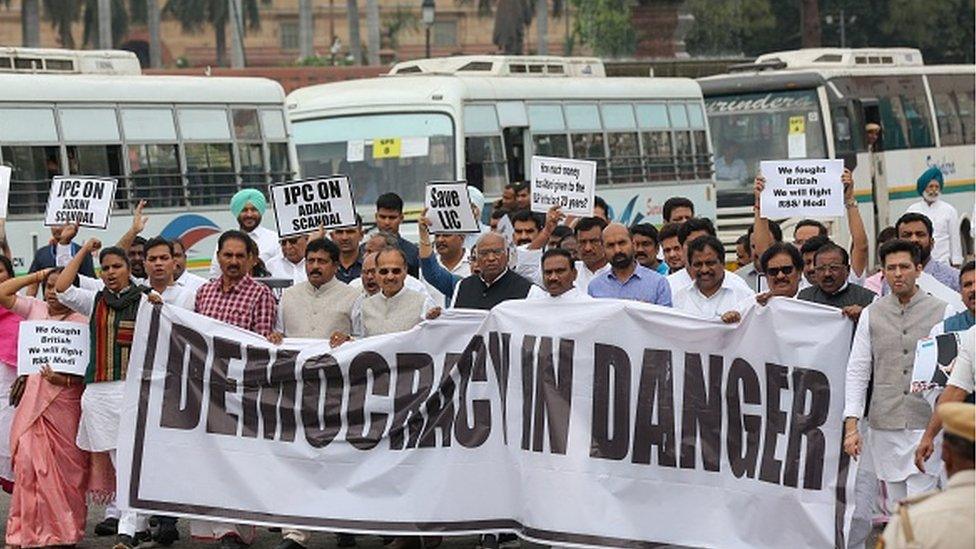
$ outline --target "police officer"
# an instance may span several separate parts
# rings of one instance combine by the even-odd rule
[[[944,432],[942,454],[949,480],[944,491],[921,494],[903,501],[879,540],[878,548],[925,548],[972,549],[976,543],[976,485],[975,454],[976,428],[976,405],[955,402],[938,405],[936,412],[943,422]]]

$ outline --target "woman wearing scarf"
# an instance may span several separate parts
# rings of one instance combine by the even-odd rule
[[[97,292],[72,286],[85,257],[100,249],[101,243],[96,239],[90,239],[82,247],[58,277],[55,288],[59,302],[89,318],[91,344],[89,365],[85,377],[86,387],[81,400],[81,418],[77,436],[77,447],[90,452],[108,452],[115,466],[119,424],[123,398],[123,388],[138,310],[147,289],[132,283],[126,251],[116,247],[103,248],[99,254],[101,277],[105,287]],[[136,534],[149,533],[146,518],[126,509],[119,520],[117,548],[130,548],[136,545]]]
[[[17,407],[10,438],[13,456],[13,468],[17,481],[12,495],[6,529],[6,545],[28,547],[73,545],[83,540],[87,512],[86,493],[103,498],[114,492],[114,479],[105,454],[91,463],[89,453],[78,448],[75,442],[81,413],[80,404],[84,385],[81,376],[56,373],[46,366],[41,373],[19,377],[12,392],[12,401]],[[0,284],[0,306],[26,320],[47,320],[87,323],[86,318],[61,304],[55,296],[54,285],[60,270],[46,269],[21,277],[8,279]],[[39,284],[43,290],[44,300],[16,295],[20,289]],[[102,463],[102,468],[92,467],[96,463]]]
[[[15,409],[10,403],[10,394],[11,386],[17,378],[17,352],[19,328],[21,317],[4,308],[0,308],[0,486],[5,492],[12,493],[14,477],[11,465],[10,431]],[[14,277],[14,272],[10,259],[0,254],[0,283]]]

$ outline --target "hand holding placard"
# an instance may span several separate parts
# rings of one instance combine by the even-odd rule
[[[815,218],[838,217],[844,215],[843,160],[798,160],[796,161],[762,161],[760,167],[764,180],[760,196],[761,214],[766,218],[794,217],[794,216]],[[757,191],[760,183],[757,179]]]
[[[84,376],[88,365],[89,355],[89,325],[80,323],[60,321],[22,321],[19,327],[18,350],[18,375],[27,375],[40,372],[42,367],[49,366],[52,371]]]
[[[592,216],[595,197],[596,162],[591,161],[533,156],[531,167],[531,211],[545,214],[552,206],[559,206],[567,215]]]
[[[475,233],[479,232],[480,228],[471,204],[466,182],[430,182],[426,188],[426,212],[425,216],[429,222],[429,233],[434,234],[452,234]]]
[[[102,229],[106,229],[112,209],[117,183],[116,179],[88,176],[57,176],[53,178],[48,200],[44,226],[57,226],[74,223],[80,226]]]

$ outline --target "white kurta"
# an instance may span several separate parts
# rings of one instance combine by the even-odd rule
[[[961,237],[959,230],[959,216],[954,206],[943,200],[938,199],[930,204],[924,200],[920,200],[907,207],[906,212],[920,213],[931,219],[933,226],[933,237],[934,243],[931,256],[935,260],[956,265],[961,265],[963,259]]]
[[[304,257],[297,263],[293,263],[280,253],[264,264],[273,278],[292,280],[293,286],[307,281],[306,264]]]
[[[186,288],[194,292],[208,282],[208,280],[200,276],[186,270],[174,281],[175,285]]]
[[[726,312],[739,310],[741,304],[754,299],[755,294],[742,280],[733,273],[725,272],[721,287],[711,296],[706,296],[702,294],[695,283],[682,287],[672,295],[673,307],[702,318],[711,319],[719,318]]]
[[[581,291],[575,286],[563,293],[557,296],[553,296],[547,291],[533,284],[525,300],[537,300],[549,302],[560,302],[579,303],[588,302],[596,299]]]
[[[608,262],[602,267],[592,272],[582,261],[576,261],[575,265],[577,272],[577,276],[574,285],[577,288],[588,288],[590,281],[600,275],[608,272],[612,269]]]

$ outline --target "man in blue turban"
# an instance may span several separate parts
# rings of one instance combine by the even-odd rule
[[[237,221],[239,229],[249,235],[258,246],[260,259],[266,264],[275,256],[281,254],[281,250],[277,233],[260,225],[267,206],[267,200],[261,191],[251,188],[246,188],[237,192],[230,200],[230,209],[232,214]],[[210,269],[211,278],[221,274],[215,250]]]
[[[908,207],[906,212],[920,213],[929,218],[932,222],[933,229],[932,233],[933,245],[931,253],[931,257],[937,261],[957,266],[962,263],[962,247],[959,229],[960,222],[958,213],[954,206],[941,199],[945,182],[942,170],[937,166],[929,166],[917,180],[916,185],[917,192],[923,198]]]

